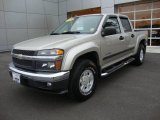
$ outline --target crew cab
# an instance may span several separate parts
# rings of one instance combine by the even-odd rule
[[[118,14],[96,14],[92,15],[86,15],[74,17],[67,20],[59,27],[53,32],[49,35],[25,41],[14,45],[11,53],[12,57],[12,63],[9,64],[9,70],[10,74],[14,81],[20,84],[31,87],[38,88],[55,92],[60,94],[67,93],[70,97],[80,101],[86,100],[92,96],[95,91],[97,82],[100,78],[108,75],[111,73],[132,62],[136,65],[141,65],[144,61],[146,49],[147,34],[143,31],[139,32],[135,32],[130,21],[127,16],[122,15]]]

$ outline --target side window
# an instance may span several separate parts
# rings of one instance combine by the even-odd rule
[[[105,25],[105,27],[114,27],[116,30],[117,34],[121,33],[121,32],[120,28],[119,23],[116,17],[110,17],[110,18],[106,20]]]
[[[125,32],[131,32],[132,30],[128,19],[126,18],[120,18],[123,28]]]

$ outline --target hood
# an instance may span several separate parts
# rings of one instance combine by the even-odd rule
[[[86,36],[90,36],[91,35],[86,35],[82,34],[84,35],[53,35],[45,36],[37,38],[24,41],[19,43],[15,45],[14,44],[14,49],[27,50],[37,50],[50,49],[57,48],[66,49],[64,48],[68,46],[65,45],[74,45],[78,39],[82,39],[88,37]]]

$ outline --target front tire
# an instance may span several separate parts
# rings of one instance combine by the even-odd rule
[[[96,65],[91,61],[86,59],[81,59],[77,61],[74,66],[71,72],[69,87],[69,93],[70,97],[79,101],[84,101],[91,97],[95,91],[97,78],[98,78],[97,69]]]

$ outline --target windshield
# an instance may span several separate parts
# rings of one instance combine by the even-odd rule
[[[90,16],[83,16],[79,17],[71,18],[67,20],[59,27],[52,33],[50,34],[52,35],[67,34],[91,34],[95,33],[101,20],[102,16],[103,15],[92,15]]]

